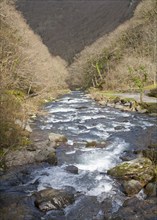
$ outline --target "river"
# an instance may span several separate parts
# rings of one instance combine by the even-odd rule
[[[151,139],[149,139],[151,128],[157,125],[155,118],[142,114],[121,111],[113,108],[102,106],[92,100],[84,93],[80,91],[74,91],[69,94],[62,97],[57,101],[46,104],[43,108],[47,111],[47,115],[38,119],[36,123],[36,128],[45,132],[53,132],[63,134],[68,138],[68,143],[57,148],[57,154],[58,162],[57,166],[51,166],[47,164],[43,166],[38,166],[34,169],[31,170],[28,181],[24,183],[27,193],[32,194],[34,190],[30,190],[29,186],[34,183],[37,183],[36,191],[49,188],[61,189],[68,188],[77,194],[75,203],[65,208],[64,212],[67,220],[80,220],[103,219],[103,209],[102,207],[103,201],[111,201],[110,211],[115,213],[127,197],[120,191],[120,184],[114,179],[107,174],[107,170],[113,167],[124,160],[128,160],[136,157],[133,151],[142,147],[149,145]],[[78,174],[67,172],[65,168],[70,165],[75,165],[78,169]],[[86,144],[94,141],[98,147],[86,147]],[[61,220],[65,218],[60,217],[55,219]],[[137,196],[142,196],[142,191]]]

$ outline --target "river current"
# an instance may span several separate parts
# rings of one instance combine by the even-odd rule
[[[127,156],[127,152],[130,152],[141,145],[149,144],[149,128],[156,126],[155,119],[147,116],[129,112],[123,112],[109,107],[101,106],[82,92],[76,91],[62,97],[56,101],[45,105],[45,110],[49,113],[44,117],[40,118],[37,125],[39,129],[43,130],[45,132],[53,132],[63,134],[68,138],[67,145],[57,148],[58,166],[47,166],[43,168],[37,169],[31,173],[31,182],[38,181],[38,190],[40,190],[51,187],[57,189],[70,188],[83,195],[85,197],[79,197],[74,204],[65,209],[65,212],[68,220],[74,219],[74,212],[76,219],[92,219],[89,214],[79,218],[79,208],[83,210],[83,212],[89,211],[88,205],[92,207],[87,201],[83,208],[80,204],[84,204],[81,199],[92,197],[96,198],[97,202],[101,202],[105,199],[112,199],[112,212],[115,212],[123,203],[126,197],[119,189],[119,183],[114,179],[107,175],[107,170],[122,162],[122,157]],[[73,165],[77,167],[79,171],[78,174],[68,173],[65,168],[67,165]],[[86,147],[86,144],[92,141],[98,142],[98,148]],[[101,216],[102,210],[97,209],[99,215]],[[99,146],[99,144],[106,146],[103,148]],[[137,196],[141,196],[142,192]]]

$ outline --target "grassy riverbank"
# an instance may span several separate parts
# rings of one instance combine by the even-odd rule
[[[90,88],[88,91],[90,95],[91,98],[97,101],[102,105],[107,105],[112,107],[119,108],[122,110],[131,111],[136,111],[142,113],[148,113],[155,116],[157,115],[157,98],[155,97],[151,97],[144,95],[143,96],[143,101],[141,104],[140,99],[140,93],[136,92],[137,93],[119,93],[115,91],[105,91],[94,88]],[[145,88],[148,89],[148,87]]]

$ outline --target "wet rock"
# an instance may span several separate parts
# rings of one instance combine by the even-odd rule
[[[62,190],[52,189],[44,189],[34,194],[36,198],[35,200],[35,204],[41,211],[58,210],[64,208],[69,205],[73,203],[74,201],[74,195],[66,192],[67,191]]]
[[[97,146],[97,142],[95,141],[90,141],[92,142],[87,142],[86,145],[87,148],[90,147],[88,148],[95,147]]]
[[[78,174],[78,168],[77,167],[73,165],[68,165],[70,166],[65,167],[65,170],[69,172],[69,173]]]
[[[88,108],[88,106],[79,106],[75,108],[78,109],[79,109],[79,110]]]
[[[113,129],[117,130],[121,130],[126,128],[123,126],[117,126]]]
[[[34,220],[41,219],[41,218],[43,215],[43,213],[38,210],[34,205],[34,202],[33,197],[30,197],[26,196],[26,193],[16,192],[18,191],[14,192],[6,192],[2,200],[3,193],[2,195],[1,193],[1,199],[0,197],[1,202],[0,211],[1,214],[0,215],[2,220],[8,220],[12,219],[21,220]]]
[[[138,198],[134,197],[133,198],[126,200],[123,205],[118,211],[118,212],[112,214],[111,220],[134,220],[132,219],[141,220],[156,220],[157,213],[156,204],[156,198],[149,199],[143,200],[139,200]]]
[[[138,193],[143,187],[139,181],[132,179],[133,180],[126,181],[123,183],[124,191],[128,196],[131,196]]]
[[[65,186],[61,189],[68,193],[72,194],[76,194],[77,193],[74,187],[70,186]]]
[[[107,147],[110,143],[109,141],[104,142],[100,142],[92,141],[91,142],[87,142],[86,145],[87,148],[95,148],[95,147],[99,148],[103,148]]]
[[[56,165],[57,163],[57,158],[56,153],[57,152],[53,151],[49,153],[47,157],[47,161],[49,164]]]
[[[148,183],[145,188],[144,191],[144,193],[148,196],[157,196],[157,183],[153,182],[149,183]]]
[[[55,210],[48,212],[43,218],[43,220],[66,220],[65,214],[63,210]]]
[[[67,142],[67,138],[63,135],[54,133],[50,133],[49,136],[49,140],[50,142],[61,143],[66,143]]]
[[[96,218],[96,216],[98,217],[102,216],[100,214],[101,204],[98,202],[96,197],[94,196],[82,196],[80,197],[79,197],[74,206],[71,207],[66,216],[68,220],[83,220],[88,219],[86,220],[91,220]]]
[[[124,162],[113,168],[108,171],[108,174],[112,176],[114,176],[123,180],[128,180],[132,179],[137,180],[144,186],[155,177],[155,173],[153,165],[150,159],[146,158],[138,158],[133,160],[132,160],[128,162]]]

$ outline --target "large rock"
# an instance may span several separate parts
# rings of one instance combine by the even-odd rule
[[[41,219],[44,214],[34,206],[34,201],[32,197],[29,197],[25,194],[27,193],[19,192],[14,190],[12,191],[7,191],[1,192],[0,199],[0,219],[3,220],[9,220],[13,219],[20,220],[36,220]]]
[[[145,194],[148,196],[157,196],[157,183],[153,182],[151,182],[147,184],[144,190]]]
[[[36,148],[30,150],[29,148],[23,149],[21,149],[13,151],[8,152],[8,153],[5,158],[5,164],[7,167],[11,167],[16,166],[27,164],[32,164],[38,162],[48,162],[51,164],[56,165],[57,161],[57,157],[56,154],[55,149],[50,146],[46,146],[41,149],[34,149]]]
[[[119,178],[123,180],[128,180],[132,179],[137,180],[141,183],[142,186],[144,186],[155,177],[155,173],[153,165],[150,159],[146,158],[138,158],[133,160],[132,160],[128,162],[124,162],[113,168],[108,171],[108,174],[115,177]]]
[[[63,190],[51,189],[45,189],[35,193],[35,197],[36,197],[35,201],[35,205],[42,211],[57,210],[64,208],[69,205],[73,203],[74,201],[74,195]]]
[[[67,138],[63,135],[54,133],[50,133],[49,136],[49,141],[51,142],[55,142],[56,144],[59,143],[66,143],[67,142]]]
[[[138,193],[143,187],[139,181],[132,179],[133,180],[126,181],[123,183],[124,191],[128,196],[131,196]]]
[[[111,218],[109,219],[114,220],[134,220],[132,219],[141,220],[156,220],[157,213],[156,202],[156,198],[154,198],[143,200],[139,200],[138,198],[134,197],[132,197],[124,202],[123,206],[118,210],[118,212],[112,214]]]

